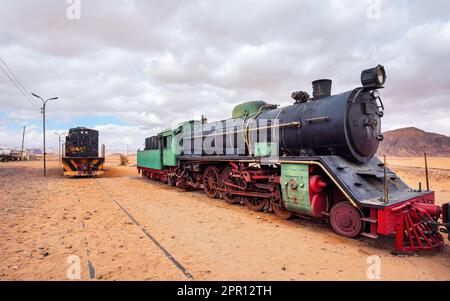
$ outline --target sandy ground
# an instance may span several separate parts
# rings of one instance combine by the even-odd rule
[[[430,189],[436,191],[436,203],[441,204],[446,203],[450,201],[450,158],[428,158],[429,176]],[[417,188],[419,187],[419,182],[423,183],[421,188],[426,189],[426,176],[424,166],[424,158],[393,158],[395,157],[386,159],[388,164],[410,187]]]
[[[353,240],[336,236],[327,225],[303,219],[281,221],[271,214],[255,213],[241,206],[230,206],[221,201],[209,199],[200,192],[187,192],[167,187],[160,183],[141,178],[136,172],[134,157],[130,158],[130,167],[118,167],[118,157],[107,158],[107,173],[100,179],[78,179],[64,178],[56,160],[49,161],[49,177],[42,178],[41,162],[19,162],[0,164],[0,280],[65,280],[73,265],[67,259],[76,254],[80,259],[82,280],[319,280],[367,280],[368,256],[377,255],[381,260],[381,280],[450,280],[450,244],[440,250],[409,255],[398,255],[393,252],[393,238],[373,240],[364,238]],[[449,201],[450,159],[435,159],[430,159],[432,188],[436,188],[439,202]],[[410,184],[417,184],[421,176],[420,161],[390,157],[389,164]]]

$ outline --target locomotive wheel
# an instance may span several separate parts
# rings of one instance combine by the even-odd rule
[[[358,209],[353,206],[347,202],[338,202],[332,209],[330,213],[330,223],[334,231],[338,234],[345,237],[352,238],[359,236],[363,229],[363,222],[361,219],[361,215]]]
[[[239,204],[241,200],[241,198],[240,196],[232,195],[226,192],[224,192],[222,196],[226,203],[231,204]]]
[[[279,219],[286,220],[293,218],[294,214],[294,213],[290,211],[282,204],[281,206],[277,204],[273,204],[273,209],[275,214]]]
[[[277,187],[274,192],[274,197],[272,201],[272,207],[275,214],[278,218],[284,220],[288,220],[294,217],[294,213],[286,208],[283,201],[282,202],[282,197],[281,192],[279,187]]]
[[[259,211],[263,210],[266,206],[267,202],[267,200],[265,199],[254,197],[244,197],[243,200],[244,204],[251,210],[255,211]]]
[[[222,194],[222,198],[229,204],[236,204],[240,203],[241,199],[241,197],[239,196],[233,195],[228,191],[232,190],[223,184],[225,182],[231,182],[234,184],[239,184],[237,180],[230,177],[230,173],[232,169],[233,168],[229,166],[224,169],[221,175],[222,182],[221,182],[224,189],[224,191]]]
[[[176,186],[176,178],[171,176],[168,176],[167,180],[167,184],[170,186]]]
[[[219,169],[214,166],[210,166],[206,168],[206,169],[203,176],[203,182],[204,190],[207,196],[211,198],[215,198],[219,197],[221,191],[217,189],[220,187],[219,174]]]

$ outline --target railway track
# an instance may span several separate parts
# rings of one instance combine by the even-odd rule
[[[91,252],[90,249],[88,239],[86,233],[86,226],[82,218],[80,222],[81,229],[83,233],[83,240],[88,267],[89,277],[91,279],[95,279],[95,271],[94,266],[90,257]],[[81,201],[80,197],[77,192],[75,193],[78,203],[79,207],[81,202]]]
[[[145,236],[152,242],[179,271],[181,271],[186,278],[191,280],[195,280],[193,275],[189,272],[187,268],[182,265],[158,240],[150,233],[148,229],[139,222],[121,203],[121,202],[114,197],[98,180],[99,179],[94,179],[95,183],[108,198],[111,201],[127,216],[132,223],[138,227]]]

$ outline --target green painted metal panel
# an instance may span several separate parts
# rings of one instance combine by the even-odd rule
[[[254,143],[254,150],[255,156],[259,157],[274,156],[278,155],[278,147],[277,143],[270,143],[264,142]]]
[[[232,118],[237,118],[247,116],[252,116],[258,113],[262,107],[267,105],[267,103],[263,101],[251,101],[249,102],[243,103],[235,107],[232,113]]]
[[[169,131],[171,132],[167,132],[163,133],[163,165],[166,166],[172,166],[172,167],[177,165],[177,157],[174,144],[174,138],[173,131]]]
[[[309,169],[308,165],[304,164],[281,164],[281,184],[283,200],[287,209],[296,212],[311,215],[312,213],[309,195]]]
[[[151,169],[161,170],[162,168],[161,155],[161,150],[145,150],[143,151],[138,151],[137,156],[137,165],[140,167],[153,168]]]

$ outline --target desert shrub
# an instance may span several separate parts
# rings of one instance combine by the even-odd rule
[[[125,155],[121,154],[120,157],[120,166],[127,166],[129,162],[128,159],[129,158]]]

